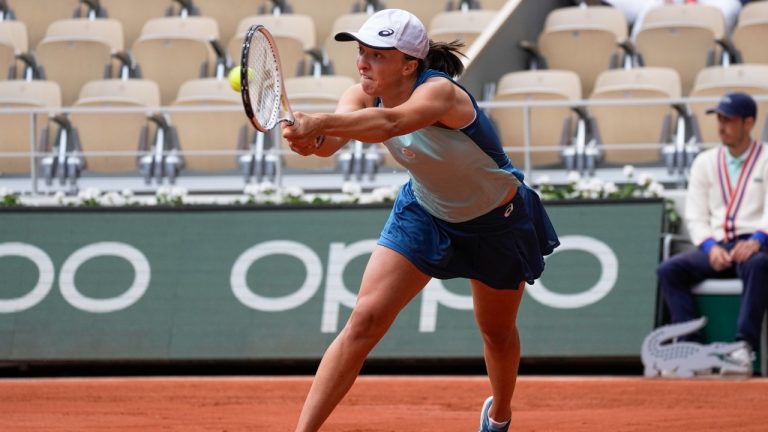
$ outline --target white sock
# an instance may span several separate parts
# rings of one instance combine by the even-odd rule
[[[503,422],[499,422],[488,416],[489,423],[492,428],[498,430],[502,430],[509,425],[510,421],[510,420],[505,421]]]

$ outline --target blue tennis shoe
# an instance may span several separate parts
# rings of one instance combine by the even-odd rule
[[[483,405],[481,413],[480,422],[480,427],[478,432],[508,432],[510,423],[509,421],[503,429],[496,429],[491,426],[488,413],[493,401],[492,395],[486,399]]]

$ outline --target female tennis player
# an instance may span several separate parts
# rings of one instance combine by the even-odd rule
[[[410,171],[410,180],[402,187],[365,270],[355,307],[346,325],[324,354],[299,419],[296,431],[317,431],[351,387],[369,353],[384,335],[400,311],[424,288],[431,278],[466,278],[470,280],[475,316],[484,342],[484,357],[493,392],[481,410],[481,431],[508,431],[511,417],[511,405],[520,357],[520,344],[515,319],[525,283],[532,283],[542,274],[545,256],[560,244],[537,195],[523,183],[523,174],[513,167],[489,121],[470,94],[453,80],[464,70],[458,54],[459,43],[437,43],[429,40],[425,28],[415,16],[403,10],[387,9],[372,15],[358,31],[335,34],[335,40],[358,42],[357,68],[362,79],[344,93],[334,114],[308,114],[296,112],[296,125],[283,124],[282,133],[294,151],[303,155],[331,156],[351,139],[383,143],[397,161]]]

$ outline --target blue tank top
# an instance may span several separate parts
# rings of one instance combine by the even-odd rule
[[[485,214],[502,204],[503,198],[513,186],[519,186],[523,180],[523,174],[512,165],[491,122],[479,107],[471,94],[448,75],[439,71],[427,69],[417,79],[414,89],[434,76],[448,79],[467,93],[472,101],[475,111],[475,119],[467,126],[461,129],[451,129],[435,126],[430,126],[408,134],[391,138],[383,143],[392,155],[409,173],[415,198],[430,214],[448,222],[464,222]]]

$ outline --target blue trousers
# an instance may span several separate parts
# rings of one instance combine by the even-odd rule
[[[711,267],[706,253],[698,249],[677,254],[662,262],[657,269],[659,284],[662,296],[671,316],[672,323],[688,321],[700,317],[691,292],[692,287],[706,279],[717,279],[740,278],[743,285],[735,339],[747,342],[754,350],[759,346],[761,326],[764,314],[768,305],[768,251],[765,246],[747,261],[735,264],[726,270],[718,272]],[[728,250],[732,249],[736,242],[721,242],[720,246]],[[701,333],[688,336],[687,340],[702,341]]]

